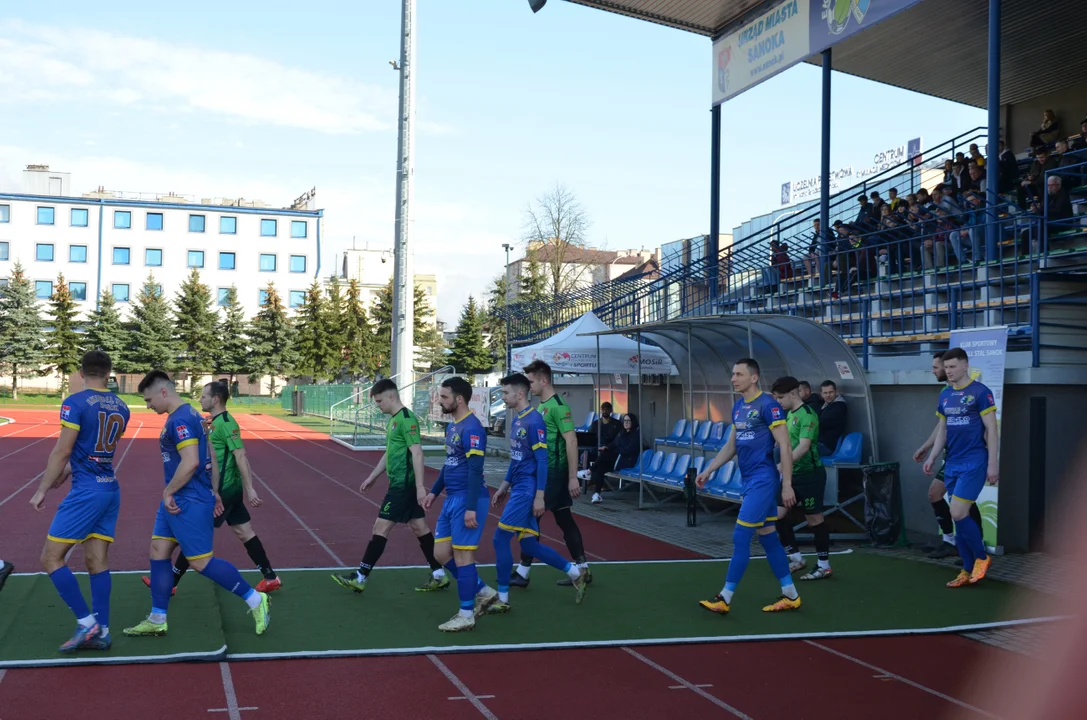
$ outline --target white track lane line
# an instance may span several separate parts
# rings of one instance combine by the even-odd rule
[[[295,511],[270,487],[266,481],[250,468],[253,476],[268,492],[295,520],[320,546],[337,563],[337,567],[341,568],[345,567],[344,563],[336,554],[316,533],[309,525],[305,523]]]
[[[232,679],[231,671],[227,662],[219,662],[221,677],[227,705],[226,709],[230,720],[241,720],[241,714],[238,705],[236,691]]]
[[[471,693],[467,686],[434,654],[428,654],[427,657],[450,682],[460,691],[462,696],[468,700],[481,714],[485,718],[489,720],[498,720],[497,716],[492,712],[486,706],[479,697]]]
[[[26,450],[42,442],[55,436],[59,435],[59,431],[55,431],[47,436],[23,446],[0,457],[0,461]]]
[[[701,687],[690,682],[627,646],[621,649],[638,660],[658,671],[686,688],[736,717],[742,720],[752,720],[752,718],[715,696],[708,693]]]

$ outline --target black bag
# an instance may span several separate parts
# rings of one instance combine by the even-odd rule
[[[899,480],[899,463],[886,463],[875,465],[864,466],[862,470],[865,506],[865,526],[874,546],[895,546],[904,536],[901,510],[902,504]]]
[[[687,527],[695,527],[697,523],[697,487],[696,482],[697,474],[695,468],[689,468],[685,476],[684,490],[687,512]]]

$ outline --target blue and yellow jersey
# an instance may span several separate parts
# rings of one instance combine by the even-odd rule
[[[773,451],[776,443],[773,437],[772,429],[786,422],[786,414],[781,406],[768,394],[761,392],[749,402],[741,398],[735,402],[732,412],[733,423],[736,441],[737,461],[744,482],[768,476],[776,481],[778,474],[773,458]]]
[[[996,411],[994,398],[990,389],[975,380],[961,388],[948,387],[941,391],[938,403],[937,415],[946,420],[946,461],[954,463],[963,462],[986,462],[988,455],[982,416]]]
[[[509,443],[510,463],[506,478],[511,485],[511,491],[531,493],[544,489],[547,479],[546,466],[548,446],[547,441],[548,432],[543,416],[535,409],[530,407],[515,416],[512,424]],[[544,462],[541,485],[540,466],[541,457]]]
[[[72,487],[87,490],[114,490],[118,487],[114,469],[114,456],[118,442],[123,435],[130,417],[130,409],[120,398],[111,392],[92,389],[86,389],[69,396],[63,400],[60,412],[60,424],[79,433],[70,458],[72,472]]]
[[[487,433],[478,418],[469,411],[465,416],[447,426],[445,443],[446,457],[442,475],[447,496],[468,492],[469,476],[468,459],[474,456],[485,457]],[[481,480],[481,488],[485,487]]]
[[[211,483],[211,467],[207,436],[204,430],[201,414],[190,405],[186,403],[170,414],[160,436],[160,448],[164,465],[165,484],[169,484],[177,470],[181,460],[180,451],[186,447],[197,446],[200,462],[190,481],[177,493],[176,497],[210,503],[214,501]]]

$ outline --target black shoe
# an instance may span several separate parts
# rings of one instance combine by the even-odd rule
[[[1,591],[7,579],[15,570],[15,566],[11,562],[6,562],[3,567],[0,571],[0,589]]]
[[[948,557],[957,556],[958,552],[957,548],[946,542],[941,542],[939,547],[927,555],[930,559],[943,559]]]
[[[527,588],[529,585],[529,578],[522,577],[518,572],[514,571],[510,576],[509,587]]]
[[[573,582],[568,576],[558,581],[557,581],[556,585],[561,586],[572,586]],[[593,579],[591,571],[587,571],[586,576],[586,584],[591,584]]]

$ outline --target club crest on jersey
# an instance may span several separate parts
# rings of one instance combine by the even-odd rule
[[[176,428],[176,433],[178,441],[182,441],[191,438],[191,433],[188,427],[184,425],[177,425]]]
[[[537,432],[539,442],[544,442],[546,438],[546,431],[543,429],[538,429]]]
[[[960,404],[965,405],[973,405],[975,401],[974,396],[970,395],[965,395],[960,398]]]
[[[760,415],[758,410],[754,408],[750,408],[747,413],[747,419],[752,420],[758,419]]]
[[[71,405],[62,405],[61,409],[60,416],[62,420],[66,421],[70,420],[71,412]]]
[[[987,398],[990,405],[995,405],[995,401],[993,396],[990,392],[988,395],[987,393]]]
[[[781,420],[781,409],[777,407],[771,407],[771,414],[772,420]]]
[[[479,448],[481,440],[480,436],[476,435],[470,435],[469,438],[469,442],[470,448],[477,449]]]
[[[523,439],[527,437],[527,430],[522,426],[517,428],[516,434],[517,439]]]

